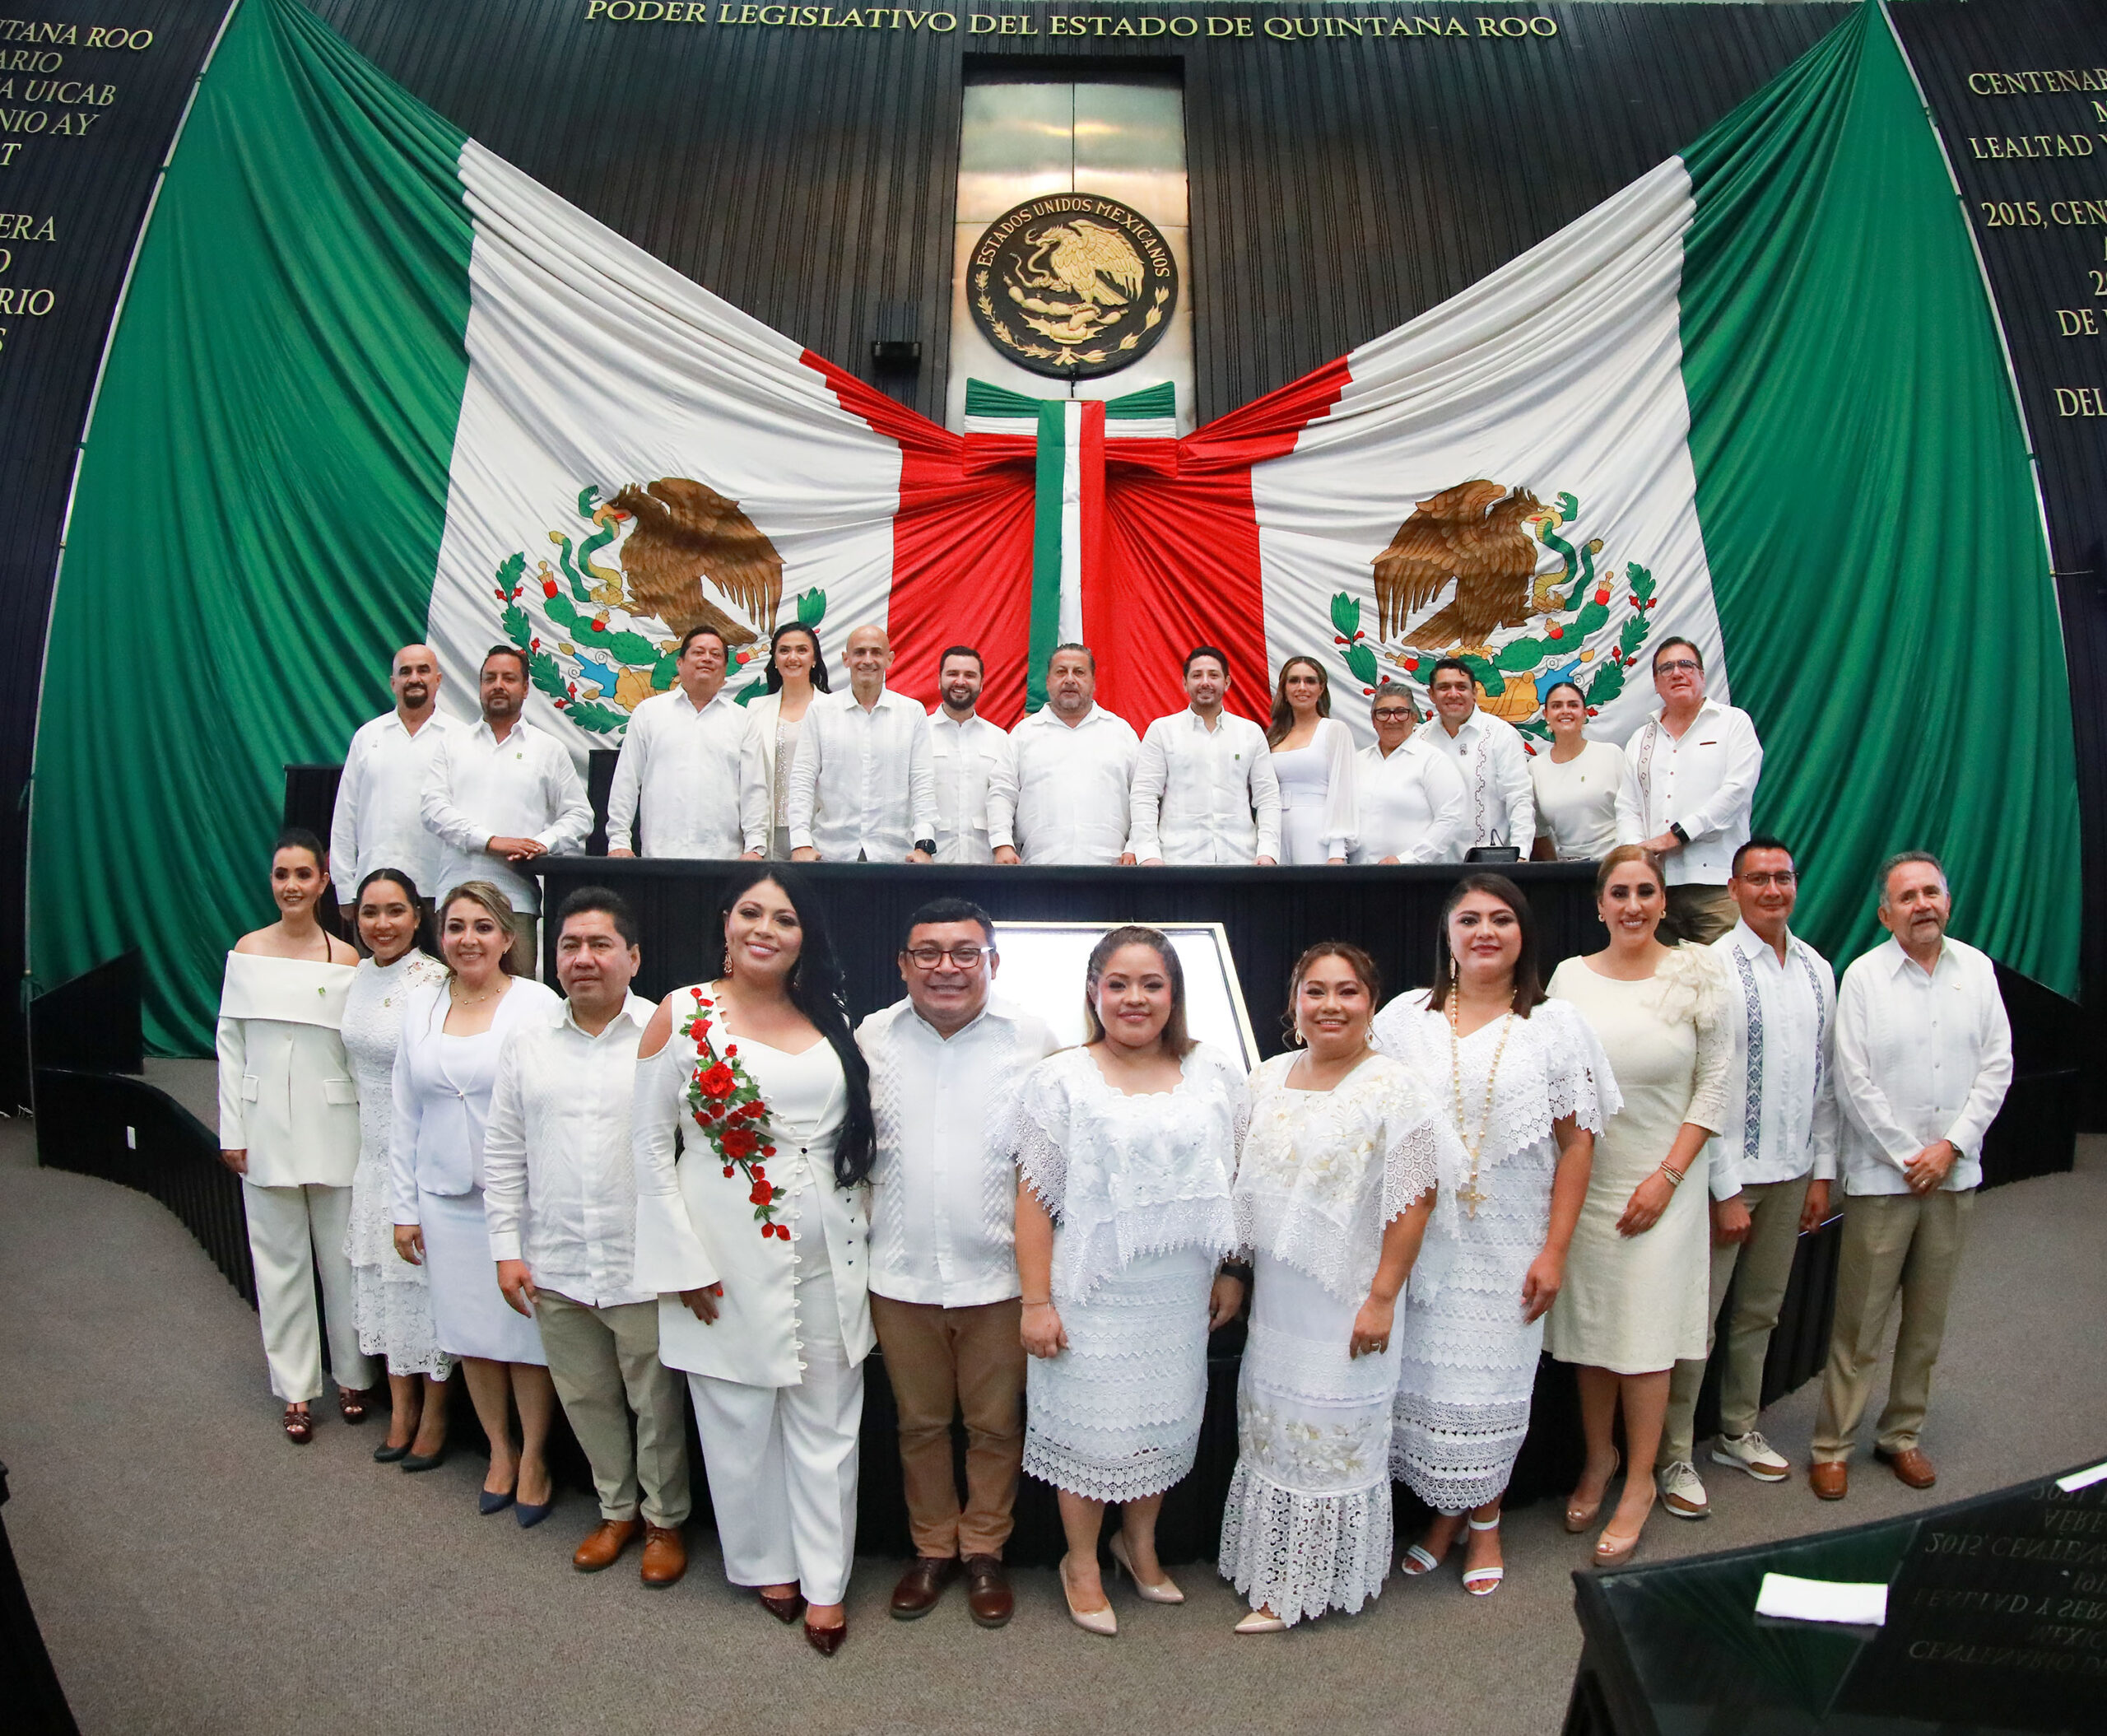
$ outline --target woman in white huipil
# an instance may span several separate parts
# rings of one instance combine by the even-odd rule
[[[1469,1527],[1461,1580],[1470,1594],[1491,1595],[1505,1579],[1500,1526],[1502,1500],[1526,1433],[1547,1312],[1562,1286],[1571,1237],[1587,1189],[1593,1143],[1619,1102],[1607,1060],[1586,1022],[1568,1004],[1545,998],[1531,911],[1520,890],[1503,875],[1467,874],[1449,893],[1436,932],[1435,987],[1398,996],[1375,1019],[1376,1045],[1410,1068],[1440,1105],[1462,1147],[1466,1166],[1444,1176],[1446,1195],[1436,1222],[1454,1230],[1454,1246],[1436,1240],[1436,1255],[1450,1255],[1437,1286],[1415,1280],[1399,1328],[1391,1472],[1436,1511],[1429,1529],[1399,1561],[1407,1577],[1433,1571]]]
[[[1241,1149],[1234,1195],[1238,1236],[1254,1262],[1253,1311],[1238,1389],[1239,1457],[1226,1506],[1217,1565],[1253,1606],[1235,1631],[1272,1633],[1336,1607],[1352,1613],[1379,1593],[1388,1571],[1392,1533],[1389,1450],[1397,1363],[1393,1342],[1398,1300],[1421,1250],[1441,1172],[1459,1169],[1463,1156],[1430,1095],[1402,1064],[1370,1049],[1369,1029],[1381,985],[1374,961],[1360,947],[1333,941],[1308,948],[1292,972],[1289,1001],[1297,1049],[1263,1063],[1251,1077],[1250,1124]]]
[[[660,1292],[660,1360],[687,1373],[728,1576],[787,1624],[802,1613],[807,1642],[830,1657],[846,1638],[844,1594],[853,1559],[864,1361],[875,1343],[867,1299],[868,1186],[875,1138],[867,1066],[853,1040],[824,921],[807,885],[789,868],[762,868],[734,877],[719,901],[726,968],[717,980],[674,991],[658,1007],[643,1037],[631,1123],[638,1194],[636,1282]]]
[[[559,1016],[562,1002],[542,984],[509,973],[516,919],[506,895],[490,882],[468,881],[450,890],[438,911],[440,951],[449,972],[446,980],[412,991],[403,1016],[394,1071],[391,1157],[394,1245],[402,1259],[426,1266],[438,1346],[459,1361],[491,1454],[478,1506],[486,1515],[512,1506],[523,1528],[545,1519],[555,1498],[544,1450],[556,1400],[536,1323],[509,1307],[499,1287],[488,1240],[482,1194],[482,1143],[497,1062],[505,1035],[521,1023]],[[517,1403],[522,1440],[514,1448],[509,1410]]]
[[[1571,861],[1600,860],[1616,844],[1616,802],[1626,763],[1621,751],[1612,743],[1587,739],[1584,733],[1588,712],[1584,697],[1574,682],[1555,682],[1543,699],[1544,715],[1553,737],[1551,748],[1537,750],[1528,761],[1538,821],[1533,859]]]
[[[752,722],[748,752],[742,763],[742,813],[766,812],[768,830],[765,850],[744,853],[776,860],[789,860],[787,812],[788,774],[795,761],[803,719],[816,693],[829,692],[829,678],[816,630],[794,621],[775,627],[771,637],[765,695],[754,700],[747,709]]]
[[[1085,973],[1086,1044],[1049,1056],[1022,1082],[1015,1123],[1015,1153],[1021,1171],[1015,1229],[1027,1366],[1025,1473],[1054,1485],[1067,1547],[1059,1572],[1072,1619],[1094,1634],[1117,1633],[1097,1557],[1105,1505],[1122,1506],[1110,1553],[1146,1601],[1183,1603],[1156,1556],[1156,1524],[1164,1495],[1193,1468],[1204,1408],[1207,1333],[1236,1315],[1243,1285],[1218,1270],[1236,1241],[1230,1188],[1247,1101],[1243,1069],[1224,1051],[1193,1041],[1187,1032],[1184,977],[1174,947],[1156,929],[1129,926],[1109,931],[1092,950]]]
[[[1332,717],[1328,676],[1314,659],[1297,655],[1284,660],[1277,677],[1267,738],[1281,792],[1282,861],[1291,867],[1345,863],[1351,852],[1356,832],[1354,749],[1347,728]]]
[[[1622,1102],[1597,1141],[1589,1184],[1570,1253],[1565,1282],[1551,1316],[1547,1345],[1554,1358],[1577,1366],[1588,1463],[1565,1514],[1568,1530],[1584,1531],[1597,1516],[1618,1464],[1612,1430],[1621,1405],[1630,1468],[1616,1512],[1595,1544],[1598,1565],[1621,1565],[1635,1550],[1657,1493],[1653,1473],[1674,1363],[1706,1356],[1710,1241],[1706,1142],[1722,1129],[1731,1040],[1722,1023],[1723,994],[1715,956],[1705,947],[1663,945],[1655,934],[1667,905],[1660,863],[1638,845],[1613,848],[1598,870],[1598,910],[1611,935],[1605,951],[1561,963],[1548,992],[1573,1004],[1593,1029],[1614,1071]]]
[[[1420,717],[1407,691],[1400,683],[1379,685],[1371,699],[1371,718],[1377,740],[1357,756],[1355,783],[1359,840],[1351,859],[1356,865],[1424,864],[1460,861],[1470,839],[1468,794],[1455,766],[1414,733]]]
[[[296,1445],[312,1439],[310,1403],[322,1394],[321,1339],[313,1292],[319,1273],[340,1413],[348,1424],[363,1422],[372,1367],[358,1347],[351,1266],[343,1250],[360,1137],[356,1094],[339,1032],[346,995],[355,976],[356,952],[321,929],[314,918],[318,900],[331,895],[324,849],[314,834],[292,828],[280,835],[272,857],[271,888],[280,919],[242,937],[227,956],[216,1031],[221,1158],[241,1180],[266,1356],[273,1391],[286,1403],[281,1427]]]
[[[393,1240],[390,1134],[393,1114],[393,1077],[403,1014],[412,992],[444,980],[446,969],[426,948],[426,925],[417,887],[404,870],[378,866],[360,882],[353,906],[360,940],[367,951],[345,1000],[342,1036],[358,1093],[360,1148],[345,1250],[351,1267],[360,1347],[385,1364],[391,1394],[391,1423],[386,1439],[373,1450],[376,1463],[402,1463],[407,1471],[426,1471],[443,1462],[446,1429],[444,1388],[453,1361],[437,1345],[425,1271],[398,1258]]]

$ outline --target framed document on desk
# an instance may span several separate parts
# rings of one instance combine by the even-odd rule
[[[1063,1044],[1081,1044],[1085,1039],[1084,1006],[1086,974],[1090,952],[1105,934],[1123,924],[1109,922],[997,921],[995,938],[1001,961],[993,994],[1046,1022]],[[1175,947],[1185,980],[1188,1026],[1193,1038],[1216,1045],[1235,1057],[1248,1072],[1261,1059],[1224,924],[1218,923],[1156,924]]]

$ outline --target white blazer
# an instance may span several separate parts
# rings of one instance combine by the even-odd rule
[[[357,1095],[339,1032],[346,996],[356,972],[353,966],[229,952],[216,1036],[219,1078],[219,1136],[221,1149],[248,1152],[247,1180],[260,1187],[350,1186],[356,1168],[360,1141]]]
[[[735,1168],[729,1177],[700,1137],[675,1161],[676,1133],[684,1113],[683,1093],[697,1061],[695,1045],[677,1030],[663,1050],[639,1063],[630,1126],[639,1198],[635,1282],[660,1295],[660,1360],[668,1367],[765,1389],[801,1385],[803,1366],[797,1321],[793,1242],[760,1234],[744,1174]],[[843,1189],[832,1180],[832,1148],[843,1118],[844,1087],[837,1084],[833,1103],[807,1154],[813,1183],[791,1197],[793,1208],[816,1212],[828,1254],[841,1338],[849,1365],[859,1365],[876,1343],[868,1305],[868,1184]],[[725,1290],[715,1321],[705,1325],[681,1301],[678,1292],[720,1282]],[[687,1006],[686,991],[676,991],[675,1007]]]
[[[509,1031],[537,1020],[545,1021],[561,1011],[561,998],[533,979],[516,978],[493,1011],[488,1075],[478,1080],[456,1080],[447,1066],[443,1039],[449,984],[447,978],[413,989],[405,1008],[393,1073],[393,1109],[390,1133],[393,1220],[400,1225],[420,1222],[419,1189],[442,1196],[463,1196],[483,1186],[483,1142],[498,1052]]]
[[[776,822],[774,802],[777,766],[777,733],[780,720],[781,696],[779,692],[761,695],[745,708],[750,721],[749,731],[742,751],[740,808],[746,849],[766,855],[771,849]],[[826,697],[815,688],[815,702]]]

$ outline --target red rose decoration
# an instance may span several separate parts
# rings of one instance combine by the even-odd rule
[[[728,1097],[736,1087],[737,1082],[731,1069],[720,1062],[702,1073],[697,1082],[699,1088],[705,1096],[720,1100]]]
[[[749,1172],[751,1179],[757,1183],[766,1180],[764,1168],[759,1164],[751,1165]]]
[[[736,1044],[728,1044],[724,1052],[728,1058],[735,1057],[737,1054]]]
[[[735,1174],[733,1166],[728,1165],[723,1167],[723,1175],[726,1179],[729,1179]]]
[[[723,1155],[735,1160],[742,1160],[753,1156],[756,1143],[755,1137],[749,1130],[742,1128],[729,1128],[721,1135],[720,1147]]]
[[[772,1203],[774,1190],[771,1185],[764,1180],[756,1180],[750,1192],[750,1203],[757,1206],[767,1206]]]

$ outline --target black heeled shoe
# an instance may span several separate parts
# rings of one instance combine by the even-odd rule
[[[372,1457],[374,1463],[383,1464],[394,1464],[406,1459],[410,1454],[410,1444],[391,1445],[384,1442],[373,1450]]]

